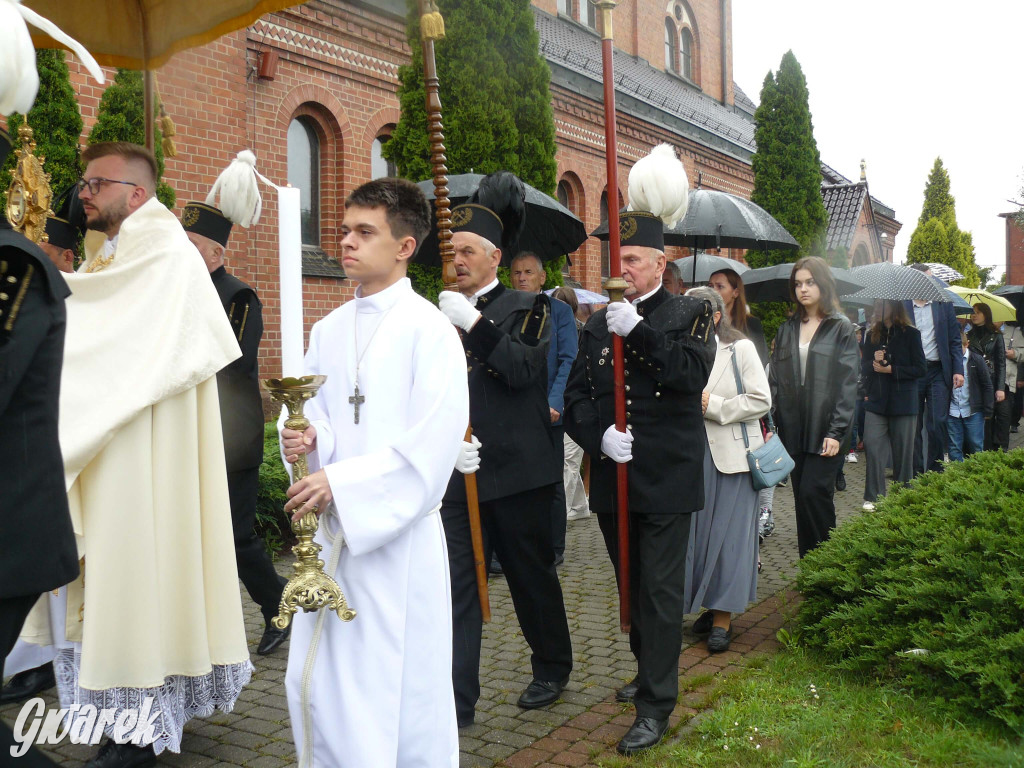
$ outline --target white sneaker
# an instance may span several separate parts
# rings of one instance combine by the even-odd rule
[[[862,506],[862,511],[875,511],[876,507],[875,503],[869,501],[865,501]]]
[[[573,510],[567,514],[567,520],[572,521],[585,518],[591,516],[591,512],[588,508],[587,510],[580,512]]]
[[[850,451],[847,455],[845,459],[846,463],[857,463],[858,459],[857,455],[855,451]]]

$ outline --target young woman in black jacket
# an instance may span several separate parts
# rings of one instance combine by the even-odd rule
[[[992,418],[986,418],[985,425],[984,450],[994,449],[994,433],[1001,432],[1004,425],[1008,428],[1009,418],[1009,403],[1006,398],[1005,367],[1006,363],[1005,346],[1001,332],[993,323],[991,309],[987,303],[974,304],[974,312],[971,317],[971,328],[967,335],[970,348],[984,357],[994,388],[995,404]]]
[[[875,322],[864,341],[861,369],[866,413],[865,417],[864,440],[867,467],[863,509],[871,511],[878,497],[886,492],[885,468],[887,459],[891,454],[894,481],[907,484],[913,477],[913,456],[919,406],[919,383],[927,372],[920,331],[912,325],[902,301],[876,301],[875,306]]]
[[[806,257],[796,262],[790,277],[790,294],[797,307],[793,315],[779,328],[769,366],[769,376],[779,436],[796,464],[791,476],[795,504],[799,553],[801,557],[824,540],[835,526],[834,485],[839,466],[843,462],[850,438],[856,398],[859,363],[858,348],[852,323],[840,312],[834,279],[826,262],[818,257]]]

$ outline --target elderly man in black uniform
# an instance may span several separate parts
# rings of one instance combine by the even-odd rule
[[[77,548],[67,503],[62,455],[58,439],[58,408],[65,328],[65,299],[69,292],[66,283],[45,253],[23,235],[8,228],[6,220],[0,219],[0,465],[4,473],[4,486],[0,498],[0,680],[3,661],[13,648],[27,615],[41,594],[63,586],[77,577],[79,570]],[[9,760],[14,737],[6,724],[0,724],[0,763]],[[54,765],[33,749],[22,759],[25,765]],[[0,165],[12,148],[8,134],[0,129]]]
[[[707,302],[669,294],[661,284],[665,265],[662,220],[648,212],[622,213],[622,275],[628,285],[625,302],[612,303],[594,315],[584,327],[579,350],[565,393],[567,433],[592,457],[590,497],[611,559],[618,572],[618,545],[616,519],[617,463],[629,462],[629,544],[631,624],[630,645],[638,666],[636,678],[617,693],[618,701],[635,701],[637,719],[617,746],[627,756],[653,746],[664,736],[678,694],[678,659],[681,648],[685,561],[691,514],[703,506],[702,475],[704,432],[701,397],[714,361],[715,343],[711,311]],[[624,338],[627,432],[618,432],[614,425],[612,333]]]
[[[181,217],[183,228],[202,256],[227,314],[243,355],[218,373],[217,380],[225,449],[236,558],[239,576],[253,600],[259,605],[265,620],[265,629],[256,652],[265,656],[281,646],[291,629],[279,630],[270,623],[277,614],[285,580],[277,574],[262,542],[254,530],[260,465],[263,459],[264,420],[258,375],[258,351],[263,332],[261,305],[254,289],[227,271],[224,265],[225,252],[233,223],[217,208],[209,204],[189,203],[184,207]]]
[[[452,214],[455,261],[459,292],[445,291],[440,294],[440,308],[461,331],[469,370],[470,420],[479,443],[479,468],[476,473],[485,546],[500,558],[525,639],[531,647],[533,679],[518,700],[520,708],[539,708],[557,701],[572,670],[572,649],[560,584],[555,569],[550,516],[555,483],[560,481],[562,446],[552,429],[547,396],[548,297],[507,290],[496,278],[503,246],[513,244],[501,220],[502,202],[490,201],[492,208],[470,203],[456,208]],[[477,592],[463,474],[454,472],[440,509],[448,543],[453,605],[453,678],[459,727],[472,724],[479,693],[479,667],[482,621]]]

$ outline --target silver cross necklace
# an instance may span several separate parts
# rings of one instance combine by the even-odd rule
[[[360,407],[367,399],[360,393],[359,382],[359,374],[361,362],[372,342],[377,332],[384,323],[388,315],[397,303],[397,302],[385,311],[371,334],[366,346],[360,353],[358,330],[359,313],[357,312],[353,322],[356,359],[354,385],[354,392],[348,399],[349,404],[354,406],[354,424],[359,424],[360,416]]]

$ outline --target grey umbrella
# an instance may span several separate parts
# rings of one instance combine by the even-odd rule
[[[748,302],[791,301],[789,286],[790,278],[794,264],[789,262],[777,265],[751,270],[743,274],[742,278]],[[865,285],[848,270],[831,266],[831,271],[836,282],[837,293],[841,295],[858,291]]]
[[[864,288],[843,298],[852,299],[877,299],[899,301],[916,300],[951,303],[948,292],[922,272],[905,266],[895,265],[889,262],[874,263],[853,269],[853,276],[864,284]]]
[[[708,282],[711,275],[720,270],[730,269],[739,274],[743,274],[749,271],[749,267],[738,261],[720,256],[699,253],[694,256],[688,256],[675,262],[684,278],[691,277],[691,285]]]

